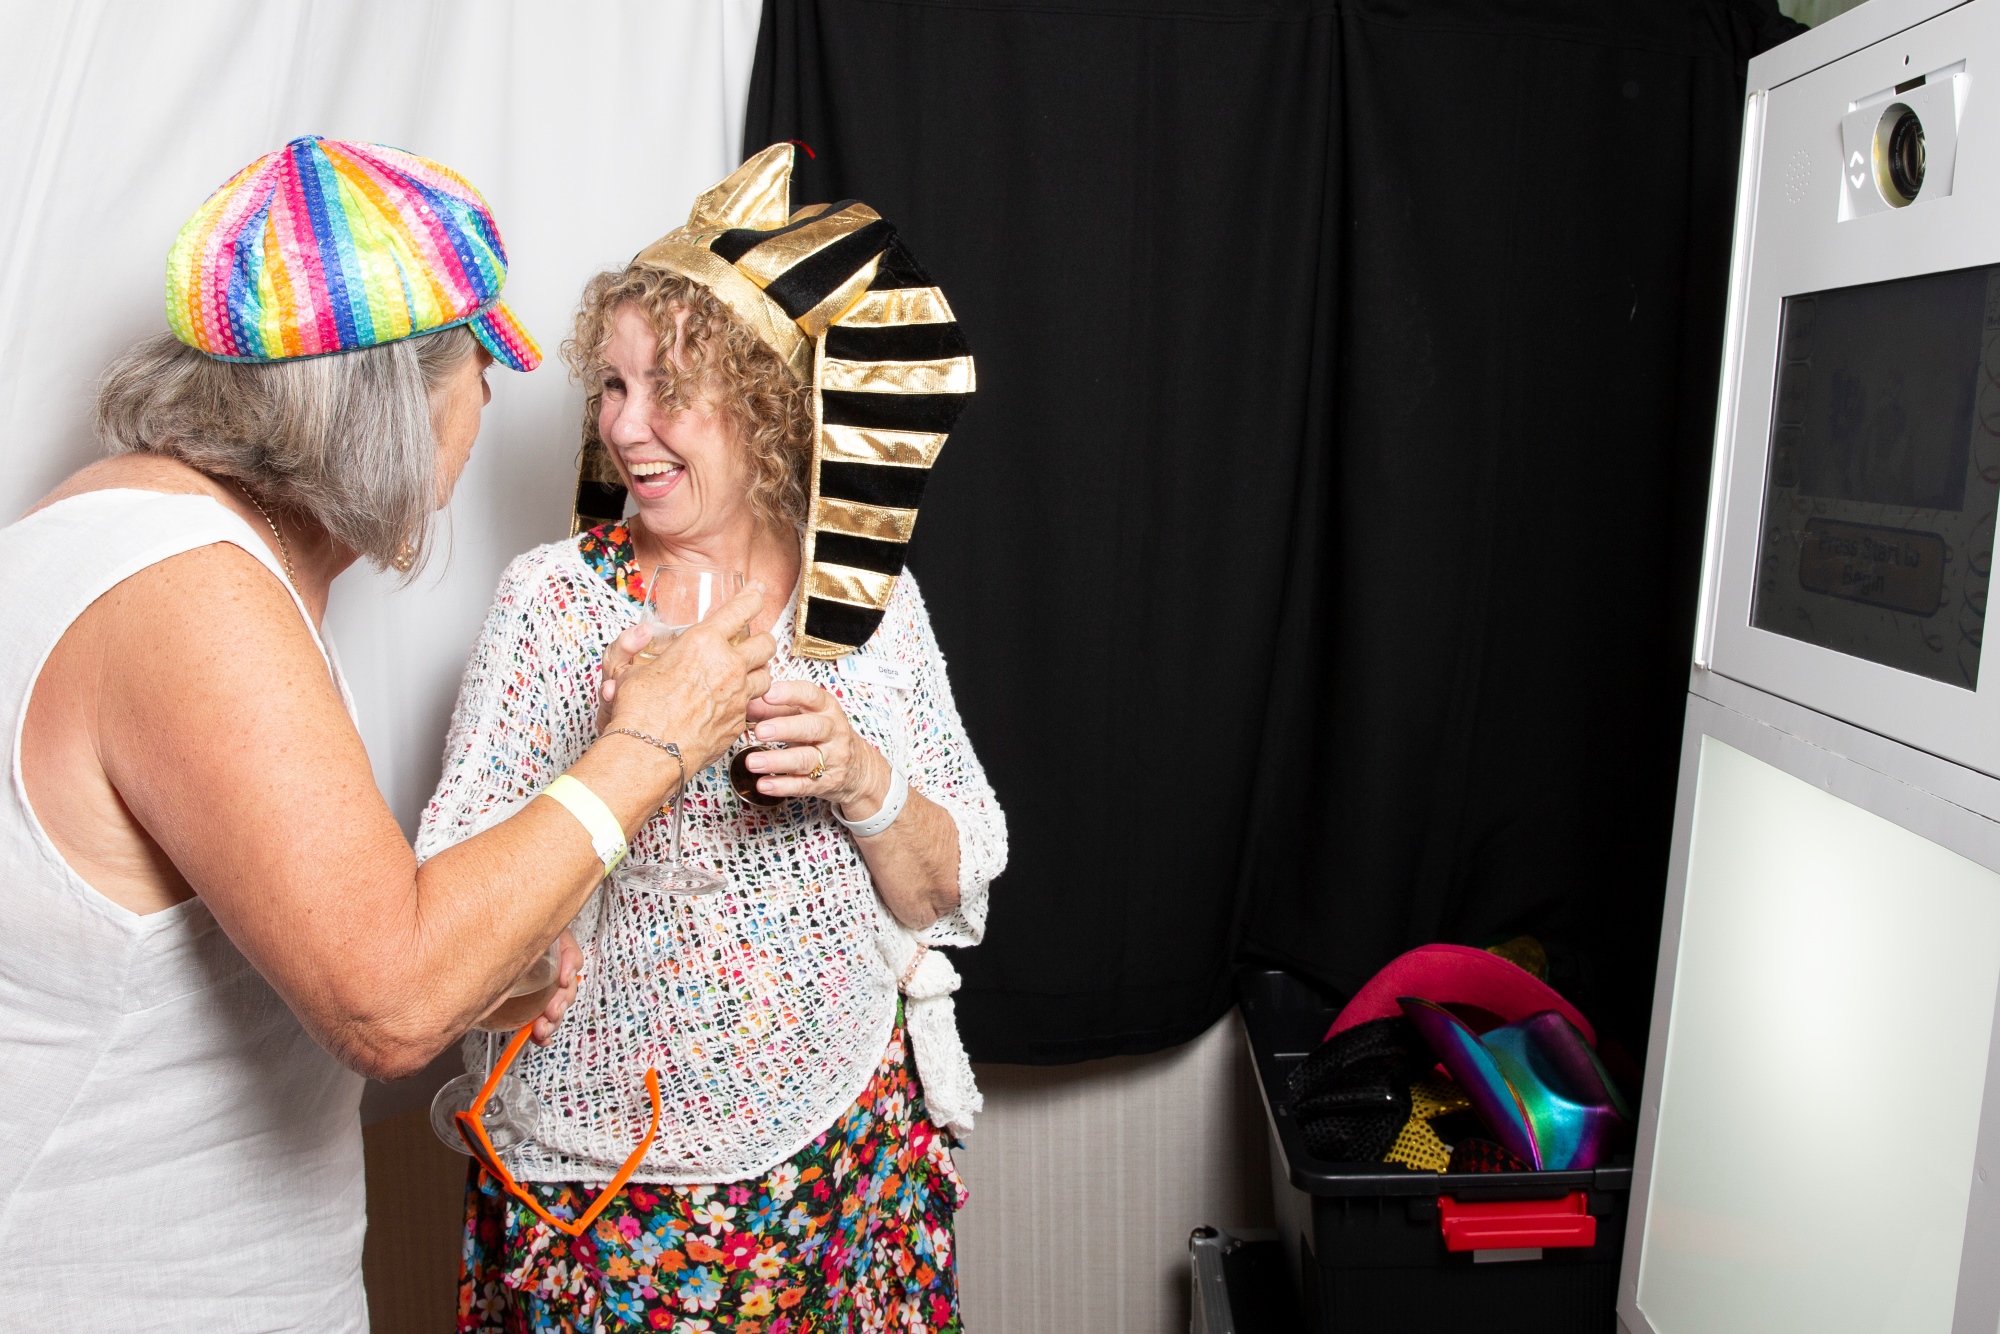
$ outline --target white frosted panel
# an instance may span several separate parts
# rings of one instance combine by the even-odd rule
[[[1703,737],[1679,951],[1637,1301],[1659,1334],[1765,1334],[1793,1330],[1827,1334],[1946,1334],[1951,1323],[2000,960],[2000,875],[1709,737]]]

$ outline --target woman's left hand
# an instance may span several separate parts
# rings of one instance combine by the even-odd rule
[[[787,749],[751,752],[744,761],[755,774],[759,791],[774,797],[814,796],[828,801],[845,821],[864,821],[877,814],[890,791],[892,771],[887,759],[855,731],[835,696],[808,681],[778,680],[747,706],[753,734],[758,741],[784,741]],[[957,828],[950,813],[913,789],[889,828],[855,839],[881,901],[901,924],[912,930],[923,930],[959,904],[959,849]]]
[[[532,1040],[539,1045],[548,1045],[575,996],[581,972],[582,954],[573,934],[566,927],[559,937],[557,949],[557,973],[550,986],[544,990],[501,999],[480,1020],[480,1026],[512,1032],[525,1024],[533,1024]]]
[[[787,749],[754,751],[744,763],[756,775],[759,792],[782,798],[810,796],[825,799],[846,819],[865,819],[881,806],[890,786],[889,764],[881,753],[856,733],[835,696],[808,680],[775,680],[762,697],[749,703],[748,716],[757,742],[787,742]]]
[[[575,997],[581,974],[582,952],[571,931],[566,927],[559,937],[557,986],[544,1008],[533,1020],[534,1028],[532,1039],[538,1045],[547,1046]]]

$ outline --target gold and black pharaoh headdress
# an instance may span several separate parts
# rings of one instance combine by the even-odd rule
[[[661,266],[707,285],[813,391],[814,451],[795,651],[806,658],[833,659],[852,652],[876,631],[900,574],[928,473],[975,384],[973,358],[947,301],[884,219],[863,203],[848,201],[789,210],[793,147],[782,143],[765,149],[696,200],[687,223],[640,252],[633,263]],[[622,516],[624,495],[595,445],[584,457],[576,508],[579,528]]]

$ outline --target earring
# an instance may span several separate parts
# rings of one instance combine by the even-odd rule
[[[409,542],[405,540],[391,562],[392,566],[401,573],[408,573],[413,566],[417,556],[416,548]]]

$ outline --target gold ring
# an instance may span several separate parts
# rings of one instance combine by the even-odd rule
[[[821,777],[825,771],[826,766],[824,754],[819,745],[812,745],[818,759],[815,767],[806,777],[810,780],[815,780]]]

